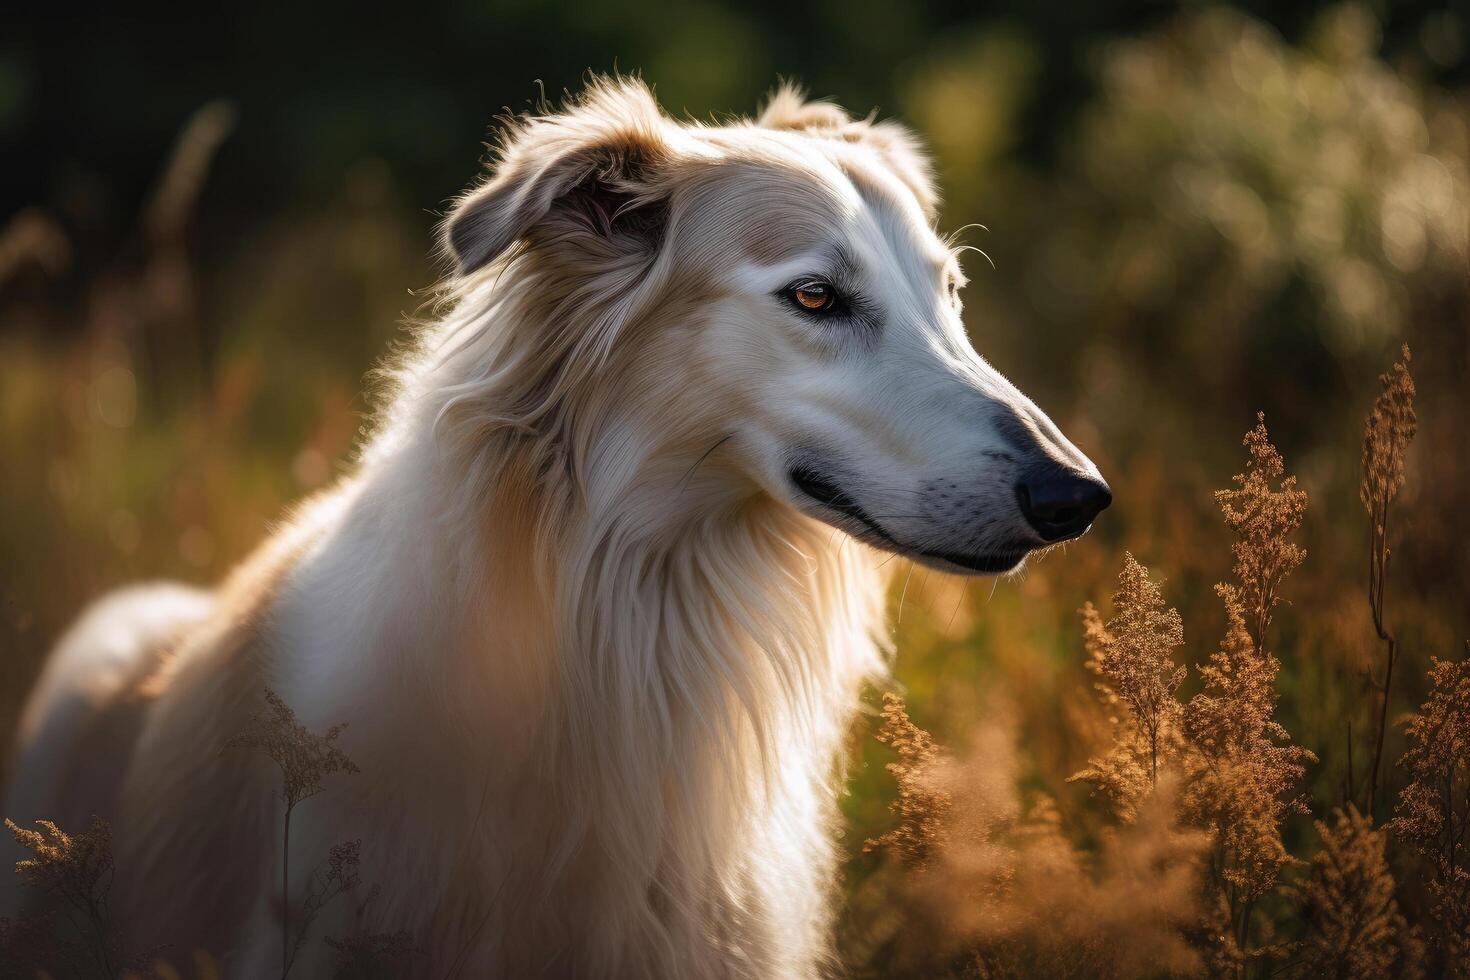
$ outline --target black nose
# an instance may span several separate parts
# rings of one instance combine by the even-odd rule
[[[1050,467],[1045,471],[1028,475],[1016,488],[1017,499],[1028,522],[1045,541],[1053,542],[1079,535],[1088,528],[1096,516],[1111,503],[1112,493],[1104,481],[1058,467]]]

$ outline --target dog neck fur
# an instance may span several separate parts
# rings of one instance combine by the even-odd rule
[[[419,766],[426,780],[453,779],[486,838],[479,873],[502,894],[552,893],[507,904],[539,909],[536,921],[489,909],[506,930],[546,930],[545,909],[558,909],[595,973],[804,976],[826,945],[838,752],[863,678],[879,670],[883,581],[866,549],[779,504],[737,476],[719,451],[716,409],[678,406],[650,357],[624,358],[632,343],[674,343],[694,312],[650,313],[637,276],[624,291],[599,281],[595,303],[533,251],[495,264],[456,286],[451,313],[426,331],[397,374],[398,391],[384,425],[367,447],[343,522],[352,533],[329,534],[297,579],[304,590],[351,577],[364,620],[353,625],[325,612],[314,667],[294,669],[318,725],[344,720],[331,712],[365,704],[404,722],[459,742],[452,748],[359,741],[361,768]],[[400,756],[417,750],[452,756],[458,764],[442,773]],[[451,669],[420,669],[423,657],[450,658]]]

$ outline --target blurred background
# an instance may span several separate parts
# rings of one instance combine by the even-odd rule
[[[1379,656],[1366,604],[1368,522],[1357,496],[1363,418],[1402,342],[1412,345],[1421,425],[1393,520],[1390,615],[1404,659],[1394,709],[1419,703],[1429,656],[1456,657],[1470,626],[1470,271],[1470,11],[1461,3],[1193,5],[1139,0],[773,3],[422,0],[399,8],[269,2],[171,7],[24,5],[6,12],[0,52],[0,724],[7,732],[44,651],[83,604],[116,584],[158,576],[212,582],[264,535],[287,503],[340,473],[371,404],[363,385],[437,275],[426,257],[439,211],[476,174],[493,117],[578,88],[587,69],[641,71],[670,113],[702,119],[750,113],[783,75],[849,109],[907,121],[933,150],[945,198],[941,230],[979,222],[963,236],[994,260],[968,255],[967,322],[977,348],[1045,408],[1110,478],[1118,500],[1089,537],[1010,580],[966,585],[925,572],[899,573],[896,680],[918,722],[953,742],[1001,699],[1017,728],[1024,779],[1056,795],[1064,818],[1083,832],[1096,803],[1066,779],[1096,746],[1076,610],[1085,599],[1106,602],[1126,548],[1152,568],[1185,618],[1187,663],[1205,659],[1225,619],[1209,587],[1229,574],[1229,538],[1210,494],[1244,466],[1240,439],[1259,411],[1312,500],[1301,538],[1309,553],[1277,618],[1282,722],[1321,758],[1307,785],[1318,808],[1341,799],[1347,722],[1368,730],[1367,666]],[[893,785],[864,730],[848,808],[849,884],[872,870],[858,844],[885,826]]]

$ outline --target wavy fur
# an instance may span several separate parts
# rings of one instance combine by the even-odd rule
[[[392,373],[392,393],[352,475],[298,514],[214,594],[145,589],[113,599],[64,640],[27,712],[10,815],[78,821],[95,811],[114,824],[117,894],[131,948],[207,949],[224,957],[230,976],[261,977],[279,962],[279,805],[269,762],[221,747],[247,724],[269,686],[315,731],[346,722],[339,745],[361,768],[301,805],[292,820],[292,895],[335,842],[361,839],[361,879],[382,889],[372,903],[337,902],[315,926],[319,936],[409,930],[421,976],[811,978],[828,964],[840,747],[863,679],[883,671],[883,562],[843,530],[947,569],[1013,563],[1040,543],[1018,513],[1013,484],[1031,452],[1090,467],[1030,403],[973,353],[960,325],[955,257],[931,229],[935,195],[914,138],[893,124],[858,121],[783,89],[760,121],[709,127],[666,119],[641,82],[600,79],[565,109],[509,121],[486,180],[455,203],[440,244],[452,263],[438,319],[422,327]],[[783,304],[787,280],[827,262],[844,285],[867,289],[864,326],[820,327]],[[803,493],[791,476],[822,464],[842,494]],[[299,976],[325,975],[324,945],[313,942],[298,963]]]

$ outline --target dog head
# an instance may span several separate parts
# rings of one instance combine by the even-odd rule
[[[663,480],[661,507],[684,509],[691,482],[703,507],[763,494],[870,544],[950,572],[1005,572],[1038,548],[1081,535],[1112,497],[1096,468],[1033,403],[974,351],[963,328],[958,254],[934,229],[936,202],[926,161],[911,134],[892,123],[852,120],[838,108],[781,90],[758,119],[717,126],[675,122],[662,114],[641,82],[601,81],[565,110],[512,122],[487,181],[459,199],[444,225],[444,243],[461,279],[463,301],[493,309],[519,332],[491,371],[513,380],[497,415],[559,441],[572,468],[637,471],[642,481]]]

